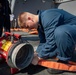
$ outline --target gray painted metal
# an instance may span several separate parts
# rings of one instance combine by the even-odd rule
[[[54,5],[52,1],[53,0],[45,0],[45,2],[42,1],[44,0],[25,0],[27,1],[21,0],[16,0],[15,5],[14,12],[15,18],[17,18],[18,14],[22,12],[27,11],[33,13],[35,13],[36,14],[38,10],[40,10],[43,9],[41,10],[49,9],[54,7]]]
[[[67,2],[65,3],[61,3],[58,7],[59,9],[63,9],[74,15],[76,15],[76,0],[74,1]]]
[[[12,0],[11,3],[11,12],[13,15],[15,4],[16,0]]]

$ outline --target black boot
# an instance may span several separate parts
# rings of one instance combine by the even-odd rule
[[[48,73],[53,74],[60,74],[64,72],[65,71],[53,69],[48,68],[47,71]]]

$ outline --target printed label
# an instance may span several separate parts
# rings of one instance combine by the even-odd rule
[[[3,40],[2,42],[3,44],[1,48],[5,51],[7,51],[10,46],[11,46],[11,42],[9,41]]]

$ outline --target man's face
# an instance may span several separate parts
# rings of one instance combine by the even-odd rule
[[[30,29],[37,28],[37,25],[34,20],[30,19],[26,19],[28,20],[24,21],[24,27]]]
[[[34,21],[30,20],[27,20],[26,23],[26,28],[31,29],[35,28],[35,24]]]

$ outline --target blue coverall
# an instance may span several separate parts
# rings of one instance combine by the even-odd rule
[[[36,51],[38,54],[38,56],[45,59],[54,57],[55,56],[61,60],[66,61],[71,60],[73,56],[75,48],[76,40],[76,16],[73,15],[61,9],[49,9],[47,10],[43,10],[42,12],[42,10],[38,12],[39,18],[39,22],[40,26],[38,28],[39,35],[40,41],[39,45]]]

